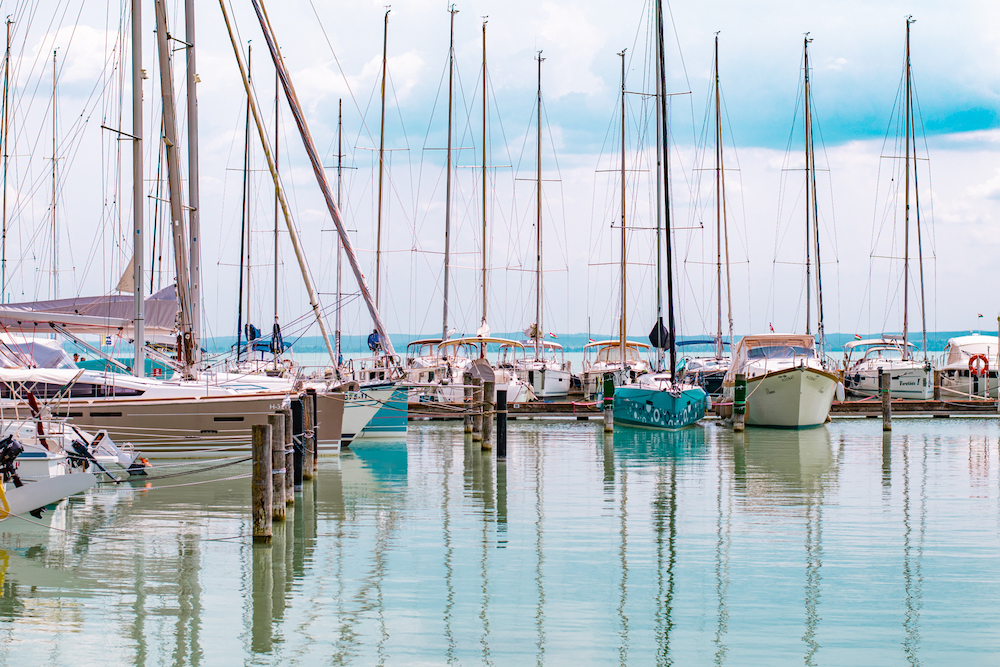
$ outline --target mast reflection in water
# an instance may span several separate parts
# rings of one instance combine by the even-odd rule
[[[900,419],[886,438],[875,420],[847,420],[804,432],[750,429],[738,436],[710,421],[676,433],[619,428],[605,435],[599,422],[512,421],[505,462],[466,437],[460,424],[413,423],[407,442],[365,445],[322,462],[318,480],[306,484],[270,547],[250,546],[248,465],[189,476],[126,488],[103,486],[47,511],[40,525],[9,519],[0,526],[0,627],[4,664],[313,664],[773,664],[923,664],[990,662],[1000,648],[997,571],[1000,536],[995,516],[1000,506],[997,421]]]

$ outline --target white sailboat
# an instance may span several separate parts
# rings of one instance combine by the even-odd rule
[[[941,368],[941,382],[942,400],[978,397],[996,399],[1000,390],[1000,375],[997,370],[1000,366],[1000,337],[973,333],[966,336],[960,336],[949,339],[945,348]]]
[[[564,397],[568,395],[571,381],[571,372],[564,359],[557,358],[562,356],[562,345],[546,343],[543,322],[544,309],[543,304],[543,258],[542,175],[542,105],[541,70],[543,59],[540,51],[537,56],[538,68],[536,139],[536,226],[535,309],[535,321],[525,331],[533,351],[533,357],[515,362],[515,369],[519,377],[530,384],[535,395],[540,398]]]
[[[775,334],[747,336],[739,341],[732,353],[732,363],[723,381],[723,399],[718,412],[724,419],[732,416],[736,374],[746,375],[747,388],[745,424],[755,426],[793,428],[807,428],[824,424],[839,388],[840,376],[829,368],[824,355],[824,334],[820,248],[816,190],[811,109],[810,70],[808,46],[811,40],[806,34],[803,45],[806,201],[806,330],[805,334]],[[811,333],[811,298],[814,287],[816,295],[817,333],[815,338]],[[811,276],[813,259],[815,263],[815,287]]]
[[[898,345],[873,345],[863,358],[845,366],[844,385],[852,393],[864,396],[874,396],[879,392],[879,372],[888,372],[890,376],[890,397],[926,400],[933,397],[933,368],[927,353],[926,320],[924,290],[922,245],[920,241],[921,226],[917,174],[915,115],[911,72],[910,29],[913,19],[907,16],[905,44],[903,124],[905,149],[903,185],[904,189],[903,280],[903,323]],[[915,223],[918,240],[918,261],[920,280],[920,302],[923,339],[923,359],[916,359],[913,355],[914,347],[909,340],[911,193],[914,200]],[[859,344],[855,342],[845,346],[845,352],[849,352],[848,346]]]

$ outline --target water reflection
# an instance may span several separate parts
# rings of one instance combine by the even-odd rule
[[[823,488],[835,486],[837,473],[830,442],[830,434],[826,426],[813,429],[787,430],[755,428],[749,429],[744,433],[747,471],[746,501],[751,503],[764,505],[811,504],[815,499],[813,494],[822,492]]]

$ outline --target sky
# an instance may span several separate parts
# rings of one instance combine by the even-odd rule
[[[918,172],[927,328],[933,330],[991,329],[1000,307],[990,288],[999,242],[997,203],[1000,198],[1000,32],[995,2],[852,2],[751,4],[735,2],[671,3],[667,8],[667,87],[670,92],[671,200],[681,334],[715,332],[718,315],[715,278],[714,144],[704,141],[712,79],[713,38],[718,31],[734,332],[803,331],[805,318],[801,82],[804,33],[809,32],[826,331],[870,333],[902,327],[902,223],[897,131],[906,15],[912,15],[912,67],[919,107]],[[626,67],[627,328],[631,336],[647,333],[655,318],[653,137],[648,5],[642,2],[514,2],[456,2],[454,148],[449,327],[470,334],[480,325],[481,180],[482,18],[488,16],[488,321],[493,331],[517,331],[534,322],[536,53],[542,51],[544,330],[614,334],[620,315],[620,97],[623,48]],[[129,55],[118,47],[130,3],[60,0],[12,3],[12,133],[8,184],[7,299],[17,301],[48,297],[52,290],[52,50],[57,50],[56,254],[59,297],[112,291],[131,254],[131,146],[102,126],[130,131]],[[392,4],[388,22],[387,148],[380,305],[390,332],[435,335],[443,328],[442,304],[449,15],[444,1],[414,0]],[[385,7],[381,2],[270,2],[271,21],[332,183],[336,184],[338,101],[342,101],[345,218],[369,283],[374,287],[379,90]],[[246,99],[217,3],[197,2],[205,335],[233,335],[237,327]],[[333,327],[336,296],[334,233],[286,105],[281,103],[279,160],[309,265]],[[273,191],[256,138],[252,137],[248,186],[251,270],[243,281],[253,323],[269,329],[273,308]],[[249,1],[232,5],[243,50],[250,39],[256,95],[269,123],[274,111],[274,70]],[[306,293],[284,231],[279,244],[279,316],[290,332],[309,335]],[[152,244],[157,205],[157,145],[146,141],[147,257],[153,289],[171,282],[169,235]],[[146,137],[159,134],[159,73],[155,62],[152,3],[143,3]],[[371,327],[345,266],[342,329],[361,334]],[[915,261],[910,273],[910,330],[920,329],[920,272]],[[172,35],[183,37],[183,4],[167,3]],[[183,92],[183,50],[173,64],[179,93]]]

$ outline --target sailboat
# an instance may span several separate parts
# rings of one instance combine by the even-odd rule
[[[934,385],[932,365],[927,355],[927,346],[922,247],[920,240],[920,216],[916,150],[915,115],[911,72],[910,27],[914,20],[908,16],[906,21],[903,116],[905,150],[904,163],[904,202],[903,327],[901,336],[884,336],[880,339],[855,341],[845,345],[845,364],[844,385],[850,392],[864,396],[875,396],[880,390],[880,373],[887,372],[890,376],[890,397],[926,400],[933,398]],[[913,190],[920,282],[920,300],[923,336],[923,360],[913,358],[914,346],[909,339],[911,190]],[[852,352],[862,352],[860,358],[852,359]]]
[[[808,46],[811,41],[807,33],[804,39],[803,61],[804,87],[806,204],[806,334],[771,334],[746,336],[740,340],[732,354],[732,362],[723,382],[723,400],[719,408],[719,415],[728,419],[732,414],[736,375],[741,374],[746,377],[746,425],[793,428],[821,426],[826,421],[840,381],[839,375],[827,368],[824,358],[824,334],[819,229],[816,207],[815,167],[811,110],[810,73]],[[817,337],[811,335],[811,245],[816,267]]]
[[[561,345],[545,340],[545,333],[543,327],[543,288],[542,179],[542,118],[541,67],[543,60],[540,51],[537,57],[538,65],[536,159],[536,242],[535,321],[524,331],[530,339],[534,357],[516,360],[514,367],[518,376],[530,384],[534,394],[540,398],[563,397],[568,396],[571,380],[571,372],[562,357],[563,349]]]
[[[725,347],[733,342],[733,324],[729,266],[728,233],[725,200],[725,178],[723,144],[721,91],[719,69],[719,37],[716,33],[714,44],[714,65],[715,169],[716,264],[717,310],[717,331],[713,341],[714,353],[712,357],[690,357],[685,359],[685,371],[712,396],[721,394],[723,380],[732,360],[725,353]],[[728,343],[723,337],[723,257],[725,257],[726,275],[726,299],[728,306]],[[689,344],[699,344],[703,340],[683,341]]]
[[[657,349],[657,371],[640,375],[635,383],[615,388],[613,414],[615,424],[674,430],[692,425],[705,416],[708,398],[704,389],[686,380],[683,373],[677,371],[676,329],[673,283],[673,258],[671,226],[667,121],[667,110],[662,2],[655,0],[656,25],[657,141],[657,209],[656,213],[657,245],[656,251],[657,320],[649,340]],[[665,266],[667,278],[667,329],[664,328],[662,314],[662,294],[661,247],[665,247]],[[625,61],[623,50],[622,55],[623,126],[624,124]],[[670,370],[663,370],[663,348],[669,350]],[[663,206],[661,227],[661,200]]]

